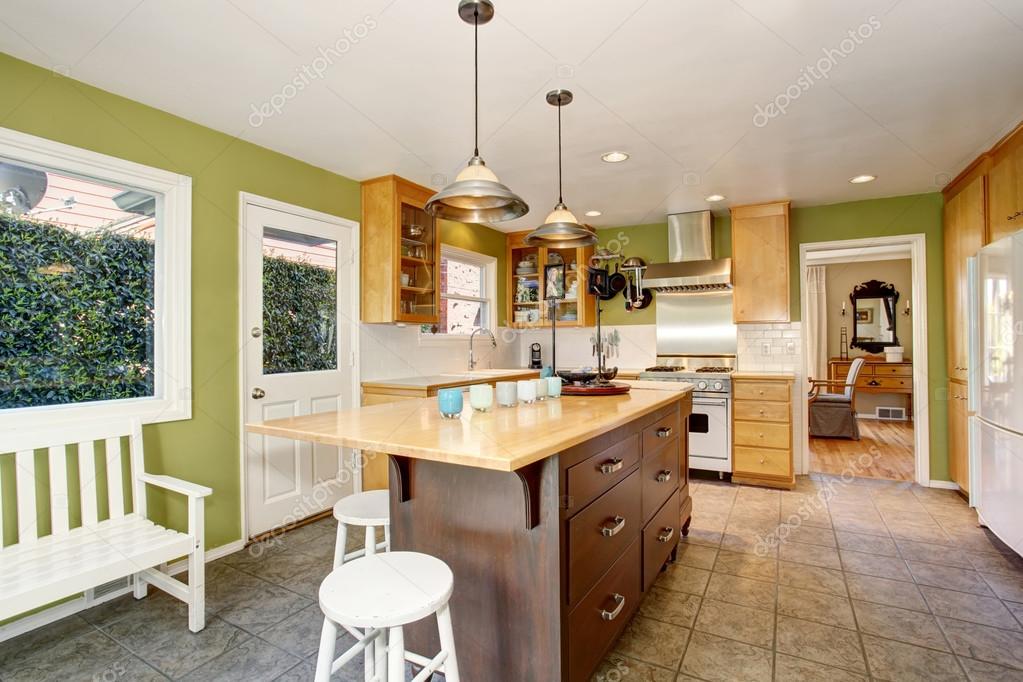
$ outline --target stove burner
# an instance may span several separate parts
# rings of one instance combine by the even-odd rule
[[[724,366],[704,366],[706,367],[701,367],[695,370],[698,373],[729,373],[733,371],[733,368]]]
[[[643,371],[652,372],[674,372],[685,371],[685,368],[680,366],[659,365],[655,366],[649,367]]]

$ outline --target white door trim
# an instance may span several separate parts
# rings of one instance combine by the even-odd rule
[[[913,315],[913,393],[915,468],[916,482],[923,486],[931,486],[930,473],[929,402],[927,275],[926,250],[926,234],[908,234],[902,235],[800,244],[800,303],[803,321],[807,319],[806,277],[808,265],[834,261],[835,252],[839,252],[846,262],[861,259],[874,251],[883,259],[892,258],[893,247],[902,247],[911,260],[913,289],[911,300]],[[808,403],[806,390],[799,390],[804,428],[801,435],[803,444],[799,473],[810,473],[810,456],[808,426]],[[801,371],[805,372],[806,363],[807,333],[805,323],[801,328],[802,341],[801,354]]]
[[[359,334],[361,314],[360,309],[360,223],[333,215],[246,192],[239,192],[238,273],[239,310],[238,321],[238,394],[239,434],[238,453],[239,459],[240,509],[242,541],[248,541],[247,480],[245,442],[245,364],[241,351],[247,342],[246,319],[244,308],[245,294],[245,239],[247,206],[255,206],[287,213],[351,229],[351,242],[353,265],[347,287],[351,299],[349,308],[352,318],[350,344],[353,356],[351,366],[351,388],[355,405],[361,400],[361,391]],[[356,464],[353,468],[355,492],[362,492],[362,469],[357,463],[360,458],[356,450]]]

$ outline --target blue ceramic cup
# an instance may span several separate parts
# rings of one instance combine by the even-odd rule
[[[443,417],[453,419],[459,418],[463,408],[463,394],[461,388],[445,388],[438,391],[438,399],[439,411]]]

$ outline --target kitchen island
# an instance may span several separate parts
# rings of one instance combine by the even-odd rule
[[[635,390],[622,396],[568,397],[482,413],[466,410],[460,419],[448,420],[440,417],[435,399],[418,399],[248,425],[250,432],[375,451],[389,454],[392,549],[426,552],[447,562],[456,577],[451,606],[460,669],[465,680],[587,680],[616,640],[665,563],[675,554],[679,537],[687,532],[691,511],[687,471],[687,420],[691,410],[690,387],[681,385],[668,390]],[[406,646],[414,652],[432,655],[438,646],[435,624],[430,619],[406,628]]]

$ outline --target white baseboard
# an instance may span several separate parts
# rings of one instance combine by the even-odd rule
[[[958,491],[961,487],[956,483],[951,481],[937,480],[930,480],[928,486],[934,488],[954,490]]]
[[[123,589],[110,592],[98,598],[89,598],[84,594],[76,598],[21,618],[0,627],[0,643],[33,630],[132,592],[131,584]],[[205,562],[209,563],[243,549],[246,545],[245,540],[238,540],[215,548],[205,553]],[[166,566],[165,571],[171,576],[187,570],[187,558]],[[188,627],[184,622],[182,627]]]

